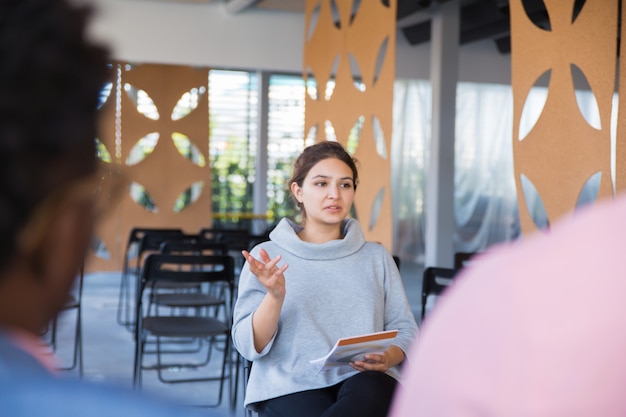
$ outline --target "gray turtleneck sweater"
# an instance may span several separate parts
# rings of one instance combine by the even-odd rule
[[[279,265],[290,264],[285,272],[286,294],[276,334],[261,353],[255,351],[253,340],[252,316],[266,294],[266,289],[250,271],[247,262],[243,267],[239,281],[238,298],[234,310],[233,339],[236,348],[244,357],[253,362],[245,399],[246,405],[296,392],[332,386],[359,372],[350,367],[340,367],[321,372],[309,361],[326,355],[339,338],[395,329],[399,331],[394,343],[406,353],[417,334],[417,326],[405,293],[399,272],[389,252],[381,244],[366,242],[359,224],[355,219],[345,219],[342,225],[344,238],[321,244],[316,244],[303,241],[296,235],[303,228],[288,219],[282,219],[270,235],[270,241],[264,242],[252,249],[251,254],[259,259],[259,249],[264,248],[271,258],[282,255]],[[399,369],[391,368],[387,373],[397,379]]]

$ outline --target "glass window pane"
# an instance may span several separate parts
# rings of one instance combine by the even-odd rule
[[[258,139],[257,135],[258,99],[258,85],[256,73],[243,71],[210,70],[209,75],[209,104],[210,126],[209,156],[212,173],[212,192],[213,226],[229,228],[249,228],[249,216],[253,211],[252,185],[255,175],[255,158]]]
[[[297,218],[298,212],[290,194],[288,182],[292,173],[292,165],[295,159],[304,149],[305,85],[303,79],[300,75],[271,75],[269,85],[268,136],[268,177],[267,189],[269,221],[276,221],[283,217]]]

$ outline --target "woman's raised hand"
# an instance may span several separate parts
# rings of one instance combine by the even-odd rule
[[[249,269],[265,287],[272,296],[278,299],[283,299],[286,293],[284,271],[288,268],[288,264],[279,267],[277,263],[283,258],[279,255],[272,260],[266,250],[262,249],[260,251],[260,260],[255,258],[247,251],[242,251],[243,255],[248,262]]]

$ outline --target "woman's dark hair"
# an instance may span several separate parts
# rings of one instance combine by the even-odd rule
[[[357,159],[353,158],[343,147],[339,142],[333,141],[323,141],[305,148],[303,152],[299,155],[294,164],[292,177],[289,181],[289,185],[295,182],[298,186],[302,187],[304,179],[313,166],[323,160],[330,158],[335,158],[345,163],[351,169],[354,182],[354,189],[356,190],[358,183],[358,178]],[[302,204],[295,199],[296,205],[302,210],[303,216],[307,217]]]
[[[101,91],[108,78],[109,55],[106,49],[86,42],[85,33],[89,9],[71,6],[64,0],[1,0],[0,5],[0,237],[0,270],[4,268],[8,259],[15,253],[16,237],[40,202],[58,187],[89,174],[96,169],[95,142],[97,127],[97,108]]]

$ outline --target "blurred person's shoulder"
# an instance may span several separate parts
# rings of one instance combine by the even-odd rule
[[[96,417],[123,416],[144,417],[188,417],[199,416],[199,412],[193,409],[173,404],[132,390],[94,382],[52,378],[35,378],[26,377],[8,381],[0,381],[0,416],[23,417],[39,416],[56,417],[81,417],[85,416]]]
[[[124,415],[136,417],[191,417],[200,415],[195,410],[168,402],[147,394],[137,392],[130,389],[107,384],[69,378],[52,374],[40,360],[22,347],[11,334],[5,331],[0,331],[0,417],[32,417],[36,416],[59,417],[71,417],[88,416],[92,417]]]

